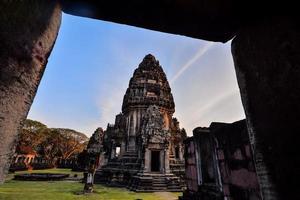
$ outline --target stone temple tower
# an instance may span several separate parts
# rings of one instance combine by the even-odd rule
[[[126,118],[126,122],[127,132],[129,137],[128,146],[128,151],[136,151],[136,141],[135,139],[141,127],[142,119],[147,109],[150,105],[154,105],[158,106],[163,116],[164,122],[164,129],[169,130],[175,108],[174,102],[170,87],[165,74],[162,68],[159,64],[155,57],[149,54],[143,60],[135,71],[132,78],[130,79],[129,86],[124,97],[122,108],[122,112]]]
[[[100,168],[95,175],[95,182],[102,182],[112,185],[125,185],[136,191],[158,191],[162,190],[175,191],[180,191],[183,185],[182,176],[184,175],[183,140],[187,137],[184,129],[179,129],[179,123],[176,118],[172,118],[175,111],[175,105],[169,84],[164,71],[155,57],[149,54],[143,60],[134,72],[124,96],[122,107],[122,112],[116,116],[115,124],[108,124],[107,128],[104,135],[104,149],[106,157],[106,163],[102,163]]]

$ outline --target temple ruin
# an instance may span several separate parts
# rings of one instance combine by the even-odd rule
[[[185,140],[186,154],[185,153],[186,165],[186,174],[187,190],[184,191],[183,196],[180,200],[226,200],[261,200],[262,198],[257,176],[245,119],[230,124],[226,123],[214,122],[208,127],[198,127],[193,130],[193,136]]]
[[[183,141],[186,137],[186,133],[184,129],[180,129],[178,120],[173,117],[175,106],[171,90],[164,71],[155,57],[149,54],[143,60],[135,71],[132,78],[130,79],[129,86],[124,96],[122,108],[122,112],[116,116],[114,125],[108,124],[104,137],[104,149],[106,157],[106,164],[101,167],[95,174],[95,182],[106,183],[110,185],[124,185],[135,191],[181,191],[183,186],[184,166],[184,160],[183,156],[184,150]]]

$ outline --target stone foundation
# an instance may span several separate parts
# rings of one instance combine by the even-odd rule
[[[169,174],[149,173],[139,173],[134,176],[133,176],[130,185],[129,183],[129,188],[134,191],[139,192],[150,192],[161,191],[178,192],[182,191],[182,187],[184,187],[180,184],[180,180],[179,177],[178,177],[173,174]]]

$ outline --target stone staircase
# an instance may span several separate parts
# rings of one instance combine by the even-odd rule
[[[94,180],[95,183],[104,183],[113,186],[117,186],[121,185],[126,184],[129,178],[134,175],[137,174],[140,169],[141,163],[137,156],[136,152],[126,152],[122,157],[121,159],[115,159],[109,160],[107,164],[101,167],[101,169],[97,169]]]
[[[141,160],[139,160],[136,152],[127,152],[119,159],[114,159],[107,161],[109,162],[96,172],[94,180],[95,183],[102,183],[106,184],[110,186],[127,186],[131,190],[138,192],[160,192],[164,191],[173,192],[181,192],[184,188],[184,184],[180,178],[181,177],[174,174],[180,171],[182,163],[173,163],[171,173],[164,174],[157,172],[141,172]]]
[[[163,191],[176,192],[180,192],[182,191],[182,187],[181,187],[179,178],[172,174],[148,173],[139,173],[133,177],[132,181],[129,185],[129,189],[134,191],[137,192],[156,192]]]
[[[152,180],[152,189],[158,191],[166,191],[167,189],[167,184],[165,178],[166,177],[162,177],[156,176],[158,177],[154,177]]]

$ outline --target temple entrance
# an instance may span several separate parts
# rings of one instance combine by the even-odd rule
[[[151,151],[151,171],[154,172],[159,172],[160,170],[160,151]]]

